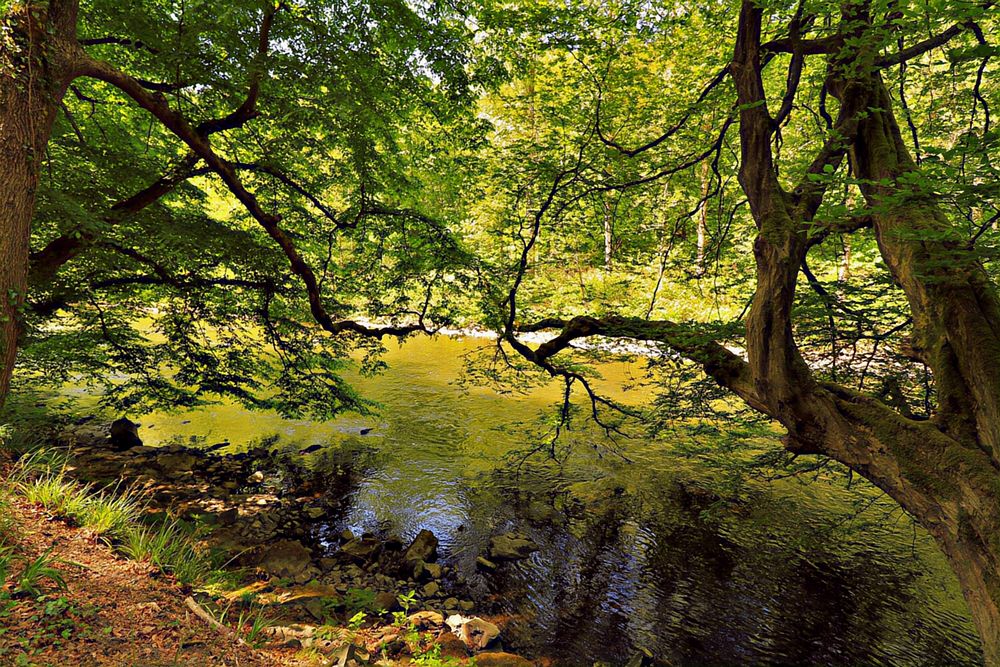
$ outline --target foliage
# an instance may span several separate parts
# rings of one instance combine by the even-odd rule
[[[171,574],[182,584],[189,585],[206,581],[219,566],[210,555],[199,547],[183,524],[176,521],[169,521],[153,526],[136,526],[126,531],[117,547],[122,554],[133,560],[149,562],[164,572]]]
[[[63,575],[54,565],[66,562],[51,555],[51,547],[36,558],[26,562],[20,574],[16,577],[14,595],[20,594],[36,598],[41,594],[40,584],[44,580],[48,580],[55,584],[60,590],[64,590],[66,586]]]

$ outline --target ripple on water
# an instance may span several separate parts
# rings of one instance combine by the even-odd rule
[[[237,446],[279,432],[286,443],[367,446],[373,453],[350,493],[348,506],[328,529],[379,530],[409,538],[425,527],[439,536],[443,557],[468,578],[472,592],[515,616],[512,638],[574,666],[600,660],[621,664],[641,646],[674,664],[973,665],[981,662],[977,641],[953,576],[928,540],[896,515],[877,522],[871,512],[850,518],[858,497],[822,480],[814,485],[777,485],[750,507],[727,507],[713,514],[670,490],[693,464],[678,463],[665,442],[628,441],[634,467],[581,456],[525,482],[490,476],[511,449],[533,443],[510,424],[533,421],[560,396],[558,386],[513,396],[500,396],[480,387],[463,392],[451,384],[461,375],[461,355],[489,342],[438,337],[389,346],[389,372],[374,378],[354,378],[361,393],[384,406],[376,419],[354,417],[326,423],[291,422],[225,405],[183,415],[143,416],[143,435],[152,445],[176,437],[204,436],[211,443],[225,438]],[[507,530],[523,531],[539,544],[540,551],[486,579],[473,565],[491,535]],[[616,387],[642,375],[633,364],[601,364],[601,386],[616,399],[631,400]],[[542,502],[553,516],[543,522],[530,515],[530,502]],[[620,495],[600,495],[613,483],[628,489]],[[707,468],[700,475],[722,474]],[[376,430],[361,437],[362,427]]]

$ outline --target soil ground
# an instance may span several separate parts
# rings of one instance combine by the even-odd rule
[[[16,527],[11,531],[18,554],[30,560],[51,549],[51,556],[61,560],[55,566],[65,579],[65,591],[50,580],[41,581],[41,599],[15,598],[5,617],[0,611],[0,665],[154,667],[178,666],[207,667],[221,666],[244,667],[300,665],[293,649],[253,649],[214,629],[185,606],[186,591],[147,564],[122,559],[90,532],[47,517],[44,511],[15,497],[10,507]],[[11,570],[15,575],[21,565],[15,565]]]

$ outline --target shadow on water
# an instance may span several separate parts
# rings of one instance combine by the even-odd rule
[[[439,536],[443,558],[455,567],[456,583],[479,601],[479,609],[512,617],[506,633],[512,647],[552,656],[564,664],[623,663],[637,650],[646,649],[666,664],[981,665],[980,647],[956,582],[928,537],[896,514],[892,520],[851,520],[857,495],[830,482],[761,484],[753,502],[719,502],[702,481],[714,473],[670,454],[668,444],[633,441],[627,445],[639,464],[628,465],[578,457],[560,466],[532,464],[519,476],[504,467],[504,454],[526,444],[522,436],[500,430],[512,422],[533,420],[559,396],[554,386],[519,396],[502,396],[483,388],[460,389],[453,384],[461,372],[461,357],[484,341],[438,338],[412,340],[389,351],[390,372],[375,378],[355,378],[361,392],[383,404],[376,419],[347,418],[327,423],[291,422],[222,405],[191,414],[145,416],[143,437],[152,444],[197,433],[239,444],[272,432],[299,448],[321,445],[305,457],[313,470],[329,468],[330,492],[342,498],[313,528],[321,543],[345,528],[412,537],[423,527]],[[510,530],[528,534],[541,548],[527,560],[503,565],[489,577],[476,569],[475,560],[485,549],[490,536]],[[604,364],[605,387],[627,384],[637,372],[630,364]],[[336,451],[362,448],[365,456],[352,455],[349,474]]]
[[[681,477],[655,480],[660,493],[638,497],[599,483],[585,491],[530,494],[523,487],[495,493],[505,499],[500,505],[484,497],[485,509],[501,530],[515,529],[530,535],[541,547],[529,560],[504,566],[497,575],[481,576],[468,556],[481,552],[490,531],[465,530],[456,560],[480,598],[491,602],[494,611],[514,616],[510,629],[518,648],[542,650],[568,665],[604,661],[622,665],[635,651],[645,649],[666,664],[981,665],[978,643],[964,608],[958,613],[940,605],[920,558],[898,540],[881,541],[886,535],[861,536],[861,541],[843,549],[836,539],[810,541],[807,547],[785,533],[813,529],[798,524],[813,519],[789,506],[737,508],[719,518],[710,512],[707,494],[691,492],[690,482]]]

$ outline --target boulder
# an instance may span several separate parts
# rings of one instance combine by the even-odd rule
[[[514,561],[526,558],[532,553],[538,550],[538,546],[526,536],[509,533],[490,538],[488,550],[488,556],[490,561]]]
[[[466,617],[456,614],[448,617],[446,622],[454,634],[460,638],[469,649],[476,651],[487,648],[500,634],[500,630],[495,624],[478,617]]]
[[[280,540],[267,548],[265,555],[260,563],[260,567],[272,575],[282,578],[288,578],[300,582],[308,581],[320,575],[319,571],[312,563],[312,555],[310,550],[299,542],[292,540]]]
[[[432,562],[436,557],[438,542],[437,537],[430,531],[425,529],[420,531],[416,537],[406,550],[404,554],[404,560],[409,563],[414,563],[418,561]]]
[[[123,416],[111,423],[110,430],[110,441],[113,448],[117,451],[121,451],[136,447],[142,446],[142,442],[138,435],[138,425]]]

